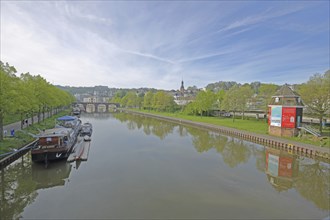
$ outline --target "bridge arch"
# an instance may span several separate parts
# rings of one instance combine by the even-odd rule
[[[120,105],[119,103],[115,103],[97,102],[77,102],[73,104],[80,106],[78,107],[82,110],[86,112],[92,113],[93,112],[103,112],[116,111],[116,109],[120,107]]]

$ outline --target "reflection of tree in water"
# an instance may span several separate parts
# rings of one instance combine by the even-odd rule
[[[208,130],[197,129],[192,127],[188,127],[187,130],[192,136],[192,141],[195,148],[199,153],[203,152],[207,152],[209,150],[214,147],[214,144]]]
[[[217,134],[213,134],[213,136],[212,140],[214,144],[214,147],[218,153],[222,154],[223,151],[228,141],[228,137],[226,136],[221,135]]]
[[[38,194],[37,190],[47,188],[53,187],[66,184],[64,180],[68,178],[71,171],[71,165],[65,161],[58,161],[51,163],[47,170],[42,163],[33,163],[29,154],[19,159],[14,163],[1,171],[0,182],[1,191],[0,200],[0,219],[18,219],[25,208],[35,200]]]
[[[231,138],[229,142],[228,139],[229,137],[205,130],[198,129],[194,128],[187,128],[188,132],[193,136],[193,142],[195,149],[199,152],[206,152],[213,148],[215,148],[217,152],[221,154],[225,163],[230,167],[234,167],[241,163],[246,163],[250,157],[251,153],[249,148],[245,144],[242,140]]]
[[[27,155],[21,158],[22,162],[17,162],[6,168],[1,170],[0,185],[1,189],[0,204],[0,219],[18,219],[26,206],[30,204],[34,201],[37,196],[36,187],[36,183],[32,180],[31,161]]]
[[[307,199],[313,201],[315,205],[319,208],[323,210],[330,210],[330,170],[329,165],[319,162],[313,163],[315,164],[300,165],[299,177],[295,183],[295,187],[300,194]]]
[[[192,141],[195,148],[198,152],[206,152],[213,148],[215,148],[218,153],[222,154],[225,163],[229,165],[230,167],[234,167],[241,163],[246,163],[251,155],[250,149],[247,147],[243,141],[233,138],[228,143],[228,137],[210,131],[187,126],[178,125],[174,123],[132,114],[114,114],[114,117],[121,121],[126,123],[129,129],[138,129],[142,128],[145,134],[149,135],[152,134],[158,137],[162,140],[169,134],[172,133],[175,127],[178,127],[178,131],[181,136],[186,136],[188,133],[192,135]]]
[[[291,154],[287,152],[276,149],[266,147],[266,153],[265,151],[266,159],[265,169],[268,180],[277,192],[287,191],[289,189],[294,188],[301,196],[314,203],[319,208],[323,210],[330,210],[329,203],[330,195],[330,170],[329,165],[312,159]],[[261,160],[263,160],[261,156]]]
[[[252,148],[252,152],[256,159],[256,166],[257,170],[262,171],[260,172],[265,172],[266,162],[266,151],[264,147],[262,148]]]
[[[224,161],[228,166],[232,168],[242,163],[247,163],[252,153],[256,158],[256,168],[260,171],[265,172],[266,164],[266,149],[263,147],[257,148],[254,144],[250,144],[242,140],[226,136],[213,132],[188,126],[177,125],[172,123],[146,117],[129,114],[116,114],[113,116],[122,122],[130,122],[135,125],[127,125],[132,128],[137,129],[142,128],[145,134],[149,135],[152,134],[157,136],[163,140],[168,134],[173,132],[174,128],[178,126],[178,131],[181,136],[192,135],[193,144],[197,152],[206,152],[213,148],[222,155]],[[294,174],[295,178],[291,180],[289,188],[295,188],[302,196],[311,201],[314,202],[317,207],[323,210],[329,210],[330,183],[330,173],[329,166],[327,166],[318,162],[311,165],[307,164],[302,166],[298,174]],[[280,181],[275,183],[279,185],[284,183]],[[267,180],[271,181],[271,177]],[[289,186],[282,186],[287,188]]]
[[[160,121],[156,122],[158,120],[156,120],[154,126],[153,124],[152,130],[151,128],[153,134],[158,137],[162,140],[169,134],[173,132],[175,125],[167,122],[164,122]]]
[[[236,167],[238,164],[247,162],[251,155],[250,149],[244,145],[244,141],[242,140],[236,139],[232,137],[231,137],[230,141],[228,141],[224,148],[222,152],[223,159],[226,164],[230,167]]]
[[[130,114],[121,113],[117,114],[114,114],[114,117],[122,122],[122,123],[125,122],[130,130],[139,129],[143,129],[144,133],[148,135],[152,134],[158,137],[162,140],[169,134],[174,132],[173,131],[174,129],[177,125],[173,123],[167,122],[152,118],[150,118],[138,115]]]

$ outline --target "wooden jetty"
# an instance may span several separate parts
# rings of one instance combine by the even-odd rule
[[[88,158],[89,151],[90,147],[90,141],[85,141],[84,137],[78,135],[77,142],[74,146],[72,151],[67,160],[67,162],[72,162],[78,160],[86,161]]]

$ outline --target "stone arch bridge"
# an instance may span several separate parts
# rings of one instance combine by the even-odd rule
[[[120,107],[120,104],[118,103],[97,102],[96,102],[78,102],[74,103],[74,106],[78,106],[81,110],[81,111],[90,112],[108,112],[112,110],[116,111],[115,110]]]

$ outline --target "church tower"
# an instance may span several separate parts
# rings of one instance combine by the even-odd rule
[[[184,87],[184,83],[182,79],[181,84],[180,90],[181,96],[184,96],[184,89],[185,91]]]

